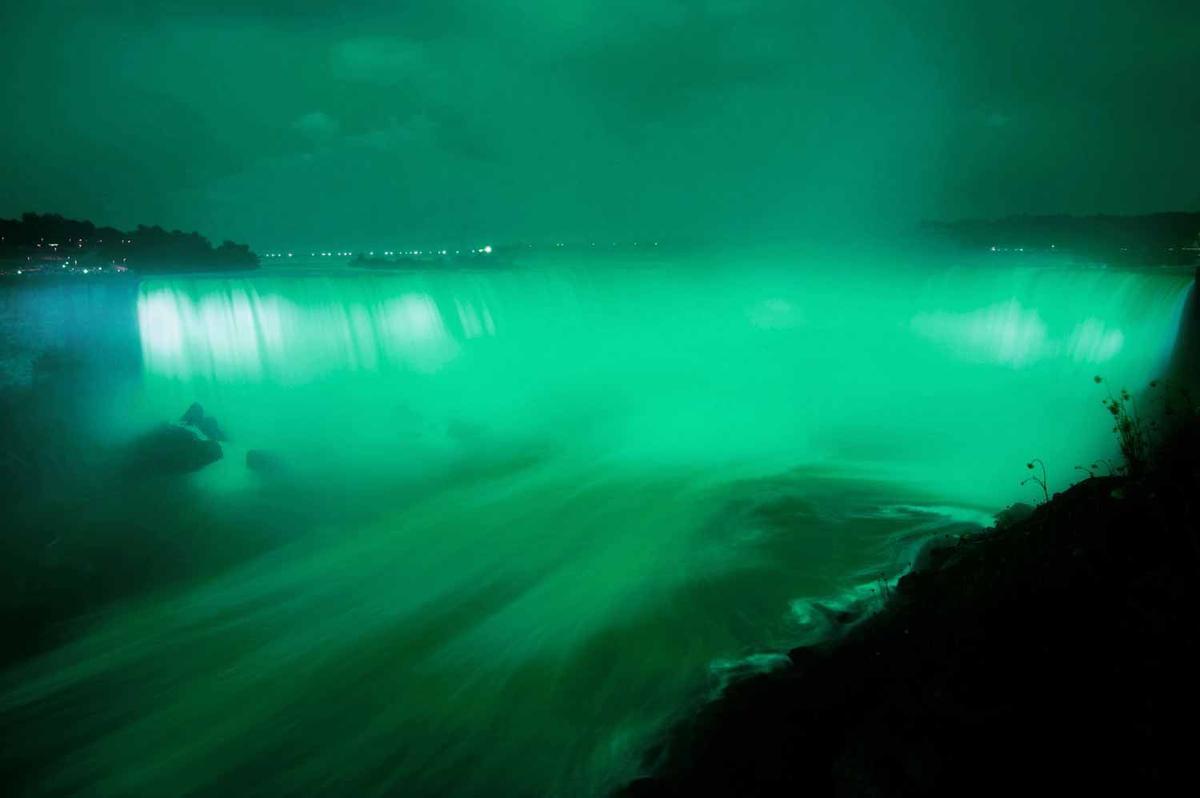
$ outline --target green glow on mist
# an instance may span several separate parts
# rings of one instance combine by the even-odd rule
[[[115,438],[167,418],[199,399],[231,437],[224,460],[193,476],[173,515],[145,517],[137,501],[122,509],[133,529],[165,527],[198,560],[266,528],[276,536],[268,551],[106,613],[85,633],[2,685],[0,711],[21,722],[30,756],[49,760],[44,787],[146,796],[217,791],[231,781],[276,793],[578,794],[601,791],[629,775],[649,733],[708,687],[709,668],[798,638],[820,617],[793,600],[838,593],[872,580],[925,532],[1031,497],[1017,483],[1030,456],[1046,460],[1053,489],[1113,445],[1091,376],[1134,387],[1151,378],[1169,351],[1187,277],[1078,268],[991,269],[890,260],[743,256],[650,265],[552,260],[496,273],[286,274],[144,281],[135,299],[143,373],[117,391],[88,398]],[[266,482],[241,465],[247,448],[267,449],[290,465],[286,477]],[[76,729],[65,755],[55,753],[65,726]]]

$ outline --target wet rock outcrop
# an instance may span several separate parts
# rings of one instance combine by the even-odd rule
[[[851,796],[1011,795],[1032,792],[1168,794],[1177,780],[1191,778],[1194,756],[1188,737],[1176,731],[1193,723],[1200,701],[1200,520],[1195,499],[1200,493],[1200,457],[1191,452],[1145,475],[1088,478],[1037,508],[1025,518],[943,547],[899,582],[887,607],[834,641],[789,652],[789,666],[735,683],[722,696],[679,725],[647,764],[650,775],[625,787],[625,796],[764,795]]]
[[[197,471],[221,459],[223,454],[220,444],[214,440],[203,438],[190,429],[172,424],[162,424],[136,438],[129,447],[125,459],[125,469],[127,473],[140,476],[150,476],[184,474]]]
[[[193,402],[188,408],[180,419],[180,423],[198,430],[210,441],[224,441],[229,440],[214,417],[206,414],[202,406],[197,402]]]

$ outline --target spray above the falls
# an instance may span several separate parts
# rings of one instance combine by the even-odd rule
[[[44,793],[94,788],[125,796],[221,791],[229,780],[277,793],[323,789],[364,795],[408,791],[455,795],[600,793],[627,778],[647,737],[756,653],[802,639],[825,622],[802,597],[856,596],[855,586],[889,584],[879,570],[932,532],[966,527],[1025,494],[1023,465],[1037,456],[1055,489],[1113,443],[1091,378],[1101,370],[1112,384],[1135,386],[1158,375],[1170,352],[1188,284],[1185,275],[1077,269],[980,269],[928,264],[735,261],[640,268],[559,262],[496,273],[320,274],[144,280],[135,293],[96,302],[87,319],[132,315],[136,368],[86,395],[88,415],[118,441],[178,417],[195,402],[220,422],[225,457],[181,478],[82,488],[64,540],[86,540],[85,552],[113,551],[147,580],[172,567],[176,578],[93,609],[88,627],[0,686],[0,711],[22,735],[6,743],[32,763]],[[85,317],[55,312],[60,295],[29,293],[16,315],[38,319],[39,334]],[[103,372],[109,349],[84,337],[81,351]],[[275,469],[246,468],[263,451]]]

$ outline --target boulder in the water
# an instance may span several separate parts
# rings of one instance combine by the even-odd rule
[[[187,425],[195,426],[205,415],[202,405],[197,402],[193,402],[187,409],[180,419],[180,423]]]
[[[211,441],[223,441],[227,439],[215,418],[210,416],[206,416],[196,424],[196,428]]]
[[[130,473],[142,475],[173,475],[194,472],[222,458],[223,453],[220,444],[214,440],[205,440],[190,430],[173,424],[163,424],[135,439],[128,452],[127,469]]]
[[[183,424],[195,428],[211,441],[223,441],[227,439],[214,416],[206,414],[202,406],[197,402],[193,402],[187,409],[179,421]]]

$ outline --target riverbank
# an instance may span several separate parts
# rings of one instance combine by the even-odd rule
[[[1200,702],[1200,539],[1196,497],[1200,496],[1200,428],[1193,417],[1173,434],[1144,475],[1091,477],[1050,499],[1025,519],[980,535],[935,541],[912,572],[901,579],[886,607],[835,642],[792,650],[786,668],[740,682],[677,729],[646,765],[655,774],[627,786],[624,795],[974,795],[1060,788],[1076,793],[1101,787],[1154,795],[1192,774],[1191,732]]]

